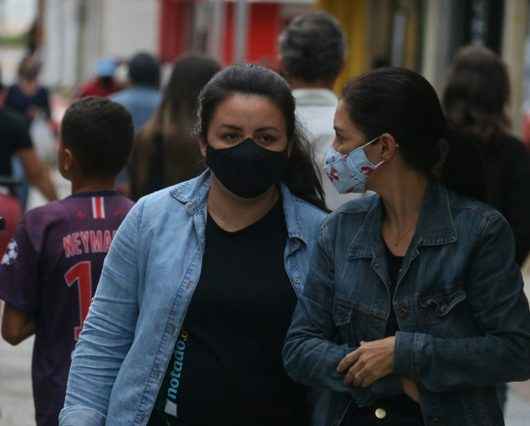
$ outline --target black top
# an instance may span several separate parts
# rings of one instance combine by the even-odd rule
[[[482,142],[476,136],[454,131],[449,134],[453,144],[459,144],[459,148],[455,151],[454,158],[447,162],[452,168],[448,171],[450,175],[448,181],[456,180],[457,185],[467,187],[469,193],[476,193],[475,197],[491,205],[501,212],[511,226],[514,234],[516,249],[516,260],[519,265],[523,264],[530,251],[530,185],[530,155],[526,146],[518,139],[508,134],[500,135],[487,142]]]
[[[309,421],[304,387],[293,383],[284,372],[281,359],[281,350],[296,302],[296,296],[284,268],[284,248],[288,237],[281,203],[278,203],[263,219],[241,231],[230,233],[223,230],[208,216],[206,228],[206,245],[200,279],[187,313],[182,332],[158,397],[155,412],[150,424],[157,424],[154,417],[167,418],[163,411],[177,413],[179,424],[172,416],[169,424],[234,426],[241,425],[308,425]]]
[[[0,176],[4,176],[11,177],[12,173],[11,161],[14,155],[20,150],[33,147],[27,123],[21,116],[4,108],[0,109]]]
[[[516,260],[519,265],[523,264],[530,251],[530,203],[530,156],[526,147],[521,141],[509,135],[505,135],[489,143],[480,145],[483,151],[483,162],[485,170],[487,193],[486,201],[501,212],[511,226],[514,233],[516,248]]]
[[[19,86],[16,84],[9,88],[6,98],[5,103],[6,106],[21,114],[30,122],[32,121],[36,112],[44,113],[46,118],[51,118],[51,111],[48,90],[44,87],[39,87],[33,95],[26,95]]]
[[[404,394],[398,396],[378,401],[368,407],[359,408],[352,402],[350,408],[340,426],[423,426],[422,416],[420,406]],[[391,297],[393,297],[401,266],[403,261],[403,257],[396,256],[386,247],[386,251],[387,265],[390,282]],[[399,328],[393,305],[391,303],[391,311],[387,325],[386,332],[386,336],[394,336]]]

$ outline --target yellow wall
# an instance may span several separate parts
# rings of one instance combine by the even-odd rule
[[[318,0],[317,7],[335,16],[341,24],[346,34],[348,45],[345,69],[337,84],[335,89],[340,90],[346,80],[369,70],[371,66],[373,58],[377,56],[382,56],[390,60],[390,51],[393,32],[393,18],[395,13],[402,13],[406,18],[406,28],[402,61],[400,65],[416,70],[419,66],[420,33],[421,9],[419,0]]]
[[[322,9],[335,16],[342,25],[347,37],[347,56],[344,71],[336,84],[336,89],[340,91],[346,80],[354,76],[361,74],[369,69],[369,58],[367,53],[368,33],[367,21],[368,9],[368,0],[352,0],[348,1],[340,0],[319,0],[317,4],[318,8]]]

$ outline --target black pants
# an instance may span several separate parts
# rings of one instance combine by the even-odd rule
[[[185,424],[176,418],[169,416],[154,410],[147,425],[148,426],[186,426]]]

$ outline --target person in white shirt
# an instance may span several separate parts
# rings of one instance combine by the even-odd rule
[[[295,18],[280,35],[279,40],[280,65],[282,72],[290,84],[296,103],[296,111],[297,117],[312,147],[322,180],[327,207],[333,210],[352,198],[351,194],[340,195],[323,172],[324,156],[334,137],[333,120],[338,100],[332,89],[344,65],[346,45],[344,33],[336,19],[325,12],[311,12]]]

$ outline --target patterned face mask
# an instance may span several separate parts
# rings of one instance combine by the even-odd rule
[[[328,149],[325,160],[324,171],[339,193],[364,193],[366,190],[366,182],[369,175],[384,163],[384,160],[376,164],[372,163],[366,156],[364,148],[378,140],[380,135],[347,154],[338,153],[331,145]]]

